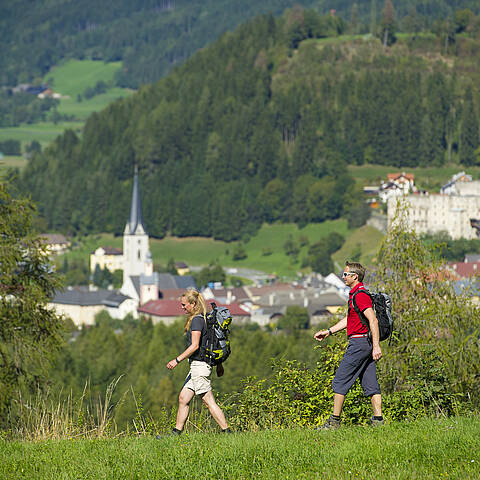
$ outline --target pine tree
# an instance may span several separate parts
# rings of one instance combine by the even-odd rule
[[[476,165],[477,157],[475,153],[480,144],[479,131],[479,124],[474,105],[472,89],[469,86],[466,91],[462,113],[460,137],[460,151],[459,149],[460,162],[466,166]]]

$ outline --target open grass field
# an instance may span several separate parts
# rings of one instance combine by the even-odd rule
[[[27,161],[24,157],[18,156],[5,156],[0,159],[0,180],[2,179],[9,168],[17,168],[21,169],[26,166]]]
[[[0,128],[0,141],[11,139],[18,140],[23,144],[36,140],[44,147],[67,129],[73,129],[77,134],[81,134],[84,122],[91,113],[104,109],[109,103],[132,94],[133,90],[112,87],[107,89],[106,93],[95,96],[87,100],[83,98],[81,102],[77,102],[77,95],[82,95],[87,87],[93,88],[97,82],[101,80],[108,84],[112,82],[116,71],[121,67],[121,62],[105,63],[100,61],[86,60],[71,60],[61,65],[57,66],[45,75],[43,81],[51,85],[54,91],[65,97],[61,99],[58,108],[60,114],[73,116],[75,121],[61,122],[55,123],[48,121],[31,124],[23,124],[17,127]]]
[[[234,479],[311,480],[330,479],[334,480],[353,479],[391,480],[440,479],[477,480],[480,476],[480,418],[426,419],[409,423],[394,423],[380,428],[362,427],[342,428],[336,431],[286,430],[241,433],[230,435],[201,433],[171,437],[156,441],[153,437],[51,440],[35,442],[0,441],[0,478],[7,480],[31,479],[42,480],[120,479],[124,480],[167,479],[229,480]]]
[[[70,60],[64,64],[56,67],[44,76],[44,82],[53,85],[54,91],[70,98],[62,98],[58,110],[62,114],[74,115],[78,120],[84,120],[93,112],[102,110],[110,103],[118,99],[129,95],[134,91],[115,87],[109,88],[106,93],[99,95],[87,100],[84,97],[81,102],[77,102],[77,95],[83,95],[87,87],[93,88],[98,81],[102,81],[108,84],[113,83],[115,72],[121,68],[121,62],[104,63],[100,61],[86,60]]]
[[[36,140],[41,144],[43,149],[45,147],[59,135],[63,133],[67,129],[72,129],[79,135],[81,134],[83,126],[83,122],[75,121],[77,122],[59,122],[55,124],[52,122],[44,122],[33,124],[23,124],[17,127],[0,128],[0,142],[9,139],[17,140],[21,142],[22,146],[26,143]]]
[[[441,186],[445,184],[453,175],[463,171],[471,175],[474,180],[480,179],[480,167],[465,167],[461,165],[452,164],[435,167],[399,168],[381,165],[366,164],[364,165],[349,165],[348,170],[351,175],[357,182],[363,186],[370,185],[378,185],[387,178],[387,174],[400,172],[413,173],[415,176],[415,185],[420,189],[424,189],[433,192],[439,192]]]
[[[310,245],[332,232],[337,232],[347,237],[352,234],[348,229],[346,220],[326,221],[320,224],[311,224],[300,230],[296,224],[285,224],[263,225],[256,236],[252,237],[244,246],[247,256],[245,260],[233,261],[232,254],[238,242],[228,243],[207,238],[190,237],[186,238],[167,237],[163,239],[150,239],[150,247],[155,264],[166,265],[171,257],[176,261],[182,261],[191,266],[204,266],[217,261],[224,267],[234,267],[249,268],[266,272],[282,277],[294,278],[301,265],[301,261],[306,255]],[[107,234],[89,236],[75,240],[72,250],[65,254],[70,259],[82,259],[87,261],[91,252],[100,246],[122,247],[122,238]],[[297,262],[292,263],[291,258],[286,255],[283,246],[290,235],[297,242],[300,235],[308,238],[309,244],[302,247]],[[374,251],[381,234],[375,235],[369,228],[361,229],[356,241],[361,241],[366,252]],[[265,248],[270,248],[270,255],[265,255]],[[351,241],[352,248],[356,248],[356,243]],[[349,254],[347,246],[343,253]]]

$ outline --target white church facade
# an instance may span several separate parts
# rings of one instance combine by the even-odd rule
[[[76,325],[93,325],[95,321],[95,315],[104,309],[114,318],[124,318],[129,314],[138,319],[138,308],[148,302],[159,299],[162,289],[183,289],[196,287],[193,277],[185,275],[160,274],[154,271],[153,261],[149,246],[149,238],[142,215],[142,211],[138,172],[136,166],[134,177],[130,213],[123,235],[123,282],[120,291],[96,289],[85,287],[69,287],[57,292],[50,305],[60,313],[71,318]]]

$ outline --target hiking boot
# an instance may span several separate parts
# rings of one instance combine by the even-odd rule
[[[181,434],[183,432],[174,428],[173,428],[171,432],[166,434],[162,434],[156,435],[155,439],[156,438],[158,440],[173,436],[177,436]]]
[[[331,414],[330,416],[325,422],[322,426],[318,427],[317,430],[322,430],[337,429],[340,427],[341,423],[340,419],[336,419]]]
[[[376,419],[373,417],[371,417],[370,420],[370,425],[374,427],[381,426],[383,426],[385,423],[385,421],[382,417],[381,421],[380,419]]]
[[[231,427],[227,427],[227,428],[222,430],[221,432],[227,434],[233,434],[233,431],[229,428]]]

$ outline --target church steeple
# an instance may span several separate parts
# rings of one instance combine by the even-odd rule
[[[145,228],[142,216],[142,212],[138,176],[138,169],[135,165],[135,170],[130,215],[125,227],[123,239],[123,255],[124,257],[122,293],[133,298],[138,298],[138,292],[136,292],[135,284],[141,275],[145,273],[145,264],[148,260],[149,248],[149,238]]]
[[[138,167],[139,166],[135,165],[134,181],[132,195],[131,207],[130,211],[129,220],[127,224],[129,234],[133,234],[137,233],[137,229],[140,225],[143,230],[142,234],[147,232],[144,226],[142,214],[141,200],[138,182]]]

